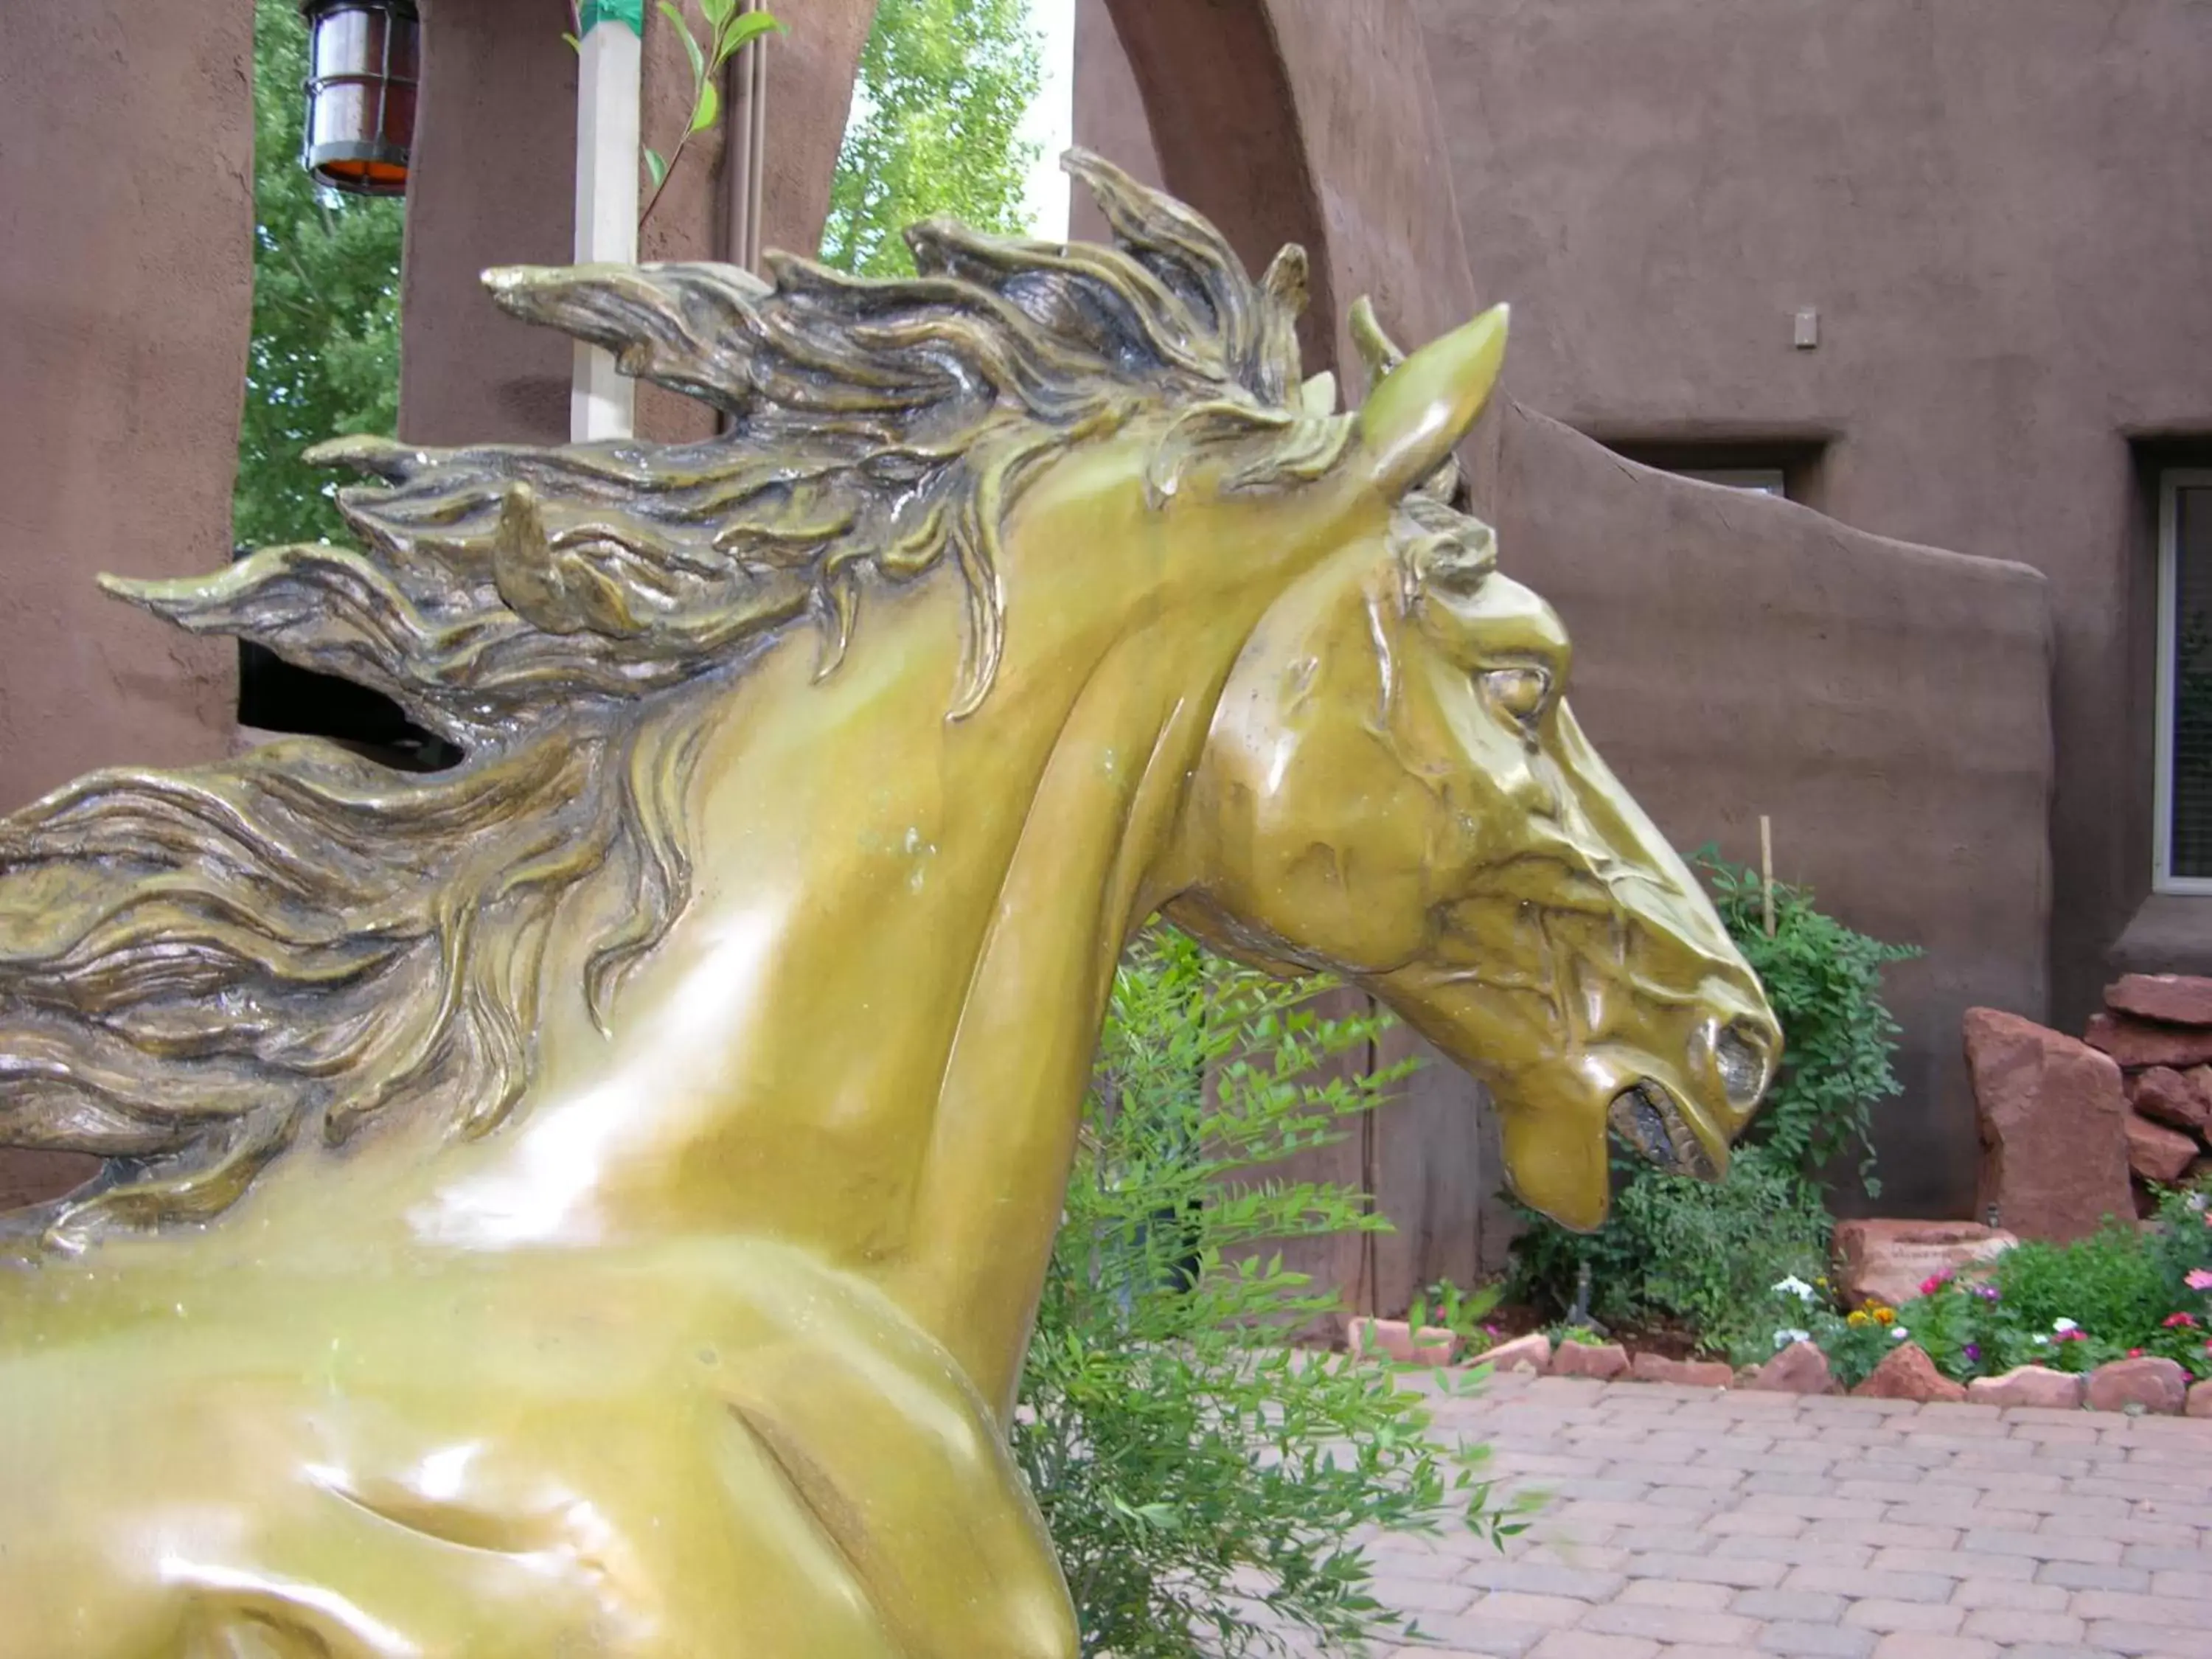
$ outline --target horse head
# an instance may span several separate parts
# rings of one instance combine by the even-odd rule
[[[1171,918],[1219,948],[1265,968],[1335,969],[1373,994],[1492,1091],[1499,1113],[1508,1178],[1522,1198],[1571,1227],[1595,1227],[1609,1206],[1607,1127],[1666,1170],[1716,1179],[1773,1074],[1782,1042],[1761,988],[1689,871],[1598,756],[1567,705],[1571,646],[1559,616],[1532,590],[1498,571],[1493,532],[1462,509],[1452,450],[1481,410],[1502,357],[1507,319],[1502,307],[1407,360],[1387,343],[1363,305],[1354,329],[1377,377],[1345,464],[1388,506],[1387,530],[1353,540],[1307,566],[1267,608],[1231,672],[1185,801]]]

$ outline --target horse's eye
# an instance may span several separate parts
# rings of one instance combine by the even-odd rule
[[[1531,729],[1549,704],[1553,679],[1548,672],[1535,666],[1517,666],[1488,671],[1480,676],[1480,685],[1485,697],[1499,713]]]

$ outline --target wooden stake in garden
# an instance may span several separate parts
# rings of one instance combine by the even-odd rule
[[[1762,912],[1764,932],[1771,939],[1776,934],[1771,817],[1761,815],[1759,820],[1762,889]]]

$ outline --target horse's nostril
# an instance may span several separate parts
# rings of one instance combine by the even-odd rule
[[[1747,1109],[1756,1104],[1767,1081],[1771,1055],[1771,1046],[1763,1036],[1733,1025],[1723,1029],[1716,1042],[1716,1060],[1729,1103],[1740,1109]]]

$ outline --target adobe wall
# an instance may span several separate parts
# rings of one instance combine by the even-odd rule
[[[576,54],[562,39],[559,9],[529,0],[434,0],[425,9],[422,65],[410,170],[403,276],[399,437],[417,443],[562,442],[568,438],[572,347],[567,337],[514,320],[495,308],[479,282],[483,270],[501,264],[567,264],[573,258]]]
[[[1894,1212],[1966,1214],[1978,1152],[1957,1035],[1959,1012],[1977,1001],[2039,1012],[2047,1000],[2051,726],[2047,593],[2028,571],[1887,540],[1790,505],[1697,486],[1629,464],[1526,410],[1584,385],[1625,381],[1628,396],[1690,398],[1674,320],[1687,301],[1677,294],[1607,318],[1589,363],[1581,313],[1562,324],[1555,262],[1539,257],[1559,228],[1540,185],[1484,216],[1462,128],[1485,132],[1497,109],[1448,75],[1437,93],[1455,159],[1460,217],[1482,300],[1510,299],[1516,309],[1505,387],[1521,405],[1487,420],[1471,447],[1482,509],[1499,521],[1506,564],[1558,604],[1577,636],[1577,708],[1610,759],[1677,844],[1755,860],[1759,814],[1774,818],[1781,873],[1816,886],[1827,907],[1876,936],[1920,943],[1928,957],[1889,970],[1890,1000],[1906,1029],[1899,1068],[1906,1091],[1878,1126],[1889,1180],[1881,1206]],[[1405,1243],[1382,1244],[1364,1270],[1382,1306],[1437,1272],[1495,1263],[1503,1224],[1480,1200],[1498,1173],[1466,1085],[1431,1080],[1332,1175],[1374,1174]],[[1158,167],[1133,70],[1103,0],[1078,10],[1077,141]],[[1748,392],[1718,408],[1753,416],[1735,425],[1577,415],[1622,437],[1802,437],[1840,430],[1839,419],[1800,409],[1763,419]],[[1798,372],[1821,357],[1789,345],[1795,295],[1779,307],[1780,349],[1764,338],[1743,348],[1747,364]],[[1547,127],[1573,127],[1572,99],[1601,94],[1578,82],[1549,88]],[[1613,283],[1639,284],[1638,258],[1622,250],[1592,261]],[[1519,27],[1540,42],[1560,9],[1518,9]],[[1819,483],[1838,492],[1849,472],[1839,445]],[[1437,1170],[1466,1173],[1477,1194],[1439,1189]],[[1384,306],[1384,320],[1409,343],[1425,337]],[[1662,76],[1648,97],[1672,109]],[[1741,295],[1719,316],[1750,314]]]
[[[216,0],[187,9],[85,0],[74,5],[0,5],[0,812],[11,810],[94,768],[120,763],[185,764],[223,753],[234,711],[235,653],[224,641],[198,641],[99,592],[96,573],[177,576],[225,564],[250,319],[252,222],[251,0]]]
[[[1686,854],[1711,842],[1739,865],[1759,861],[1758,817],[1771,817],[1778,871],[1816,890],[1824,908],[1875,938],[1920,944],[1926,956],[1886,970],[1886,998],[1905,1030],[1896,1066],[1905,1092],[1878,1115],[1885,1214],[1969,1215],[1978,1153],[1958,1030],[1966,1006],[2041,1006],[2051,874],[2045,833],[2051,757],[2049,583],[2031,568],[1887,540],[1796,505],[1638,467],[1554,421],[1516,404],[1498,411],[1498,471],[1483,507],[1498,529],[1502,568],[1540,590],[1563,615],[1576,647],[1571,700],[1600,751],[1673,843]]]
[[[1303,244],[1310,257],[1311,314],[1302,336],[1310,371],[1352,359],[1342,324],[1352,299],[1364,293],[1424,338],[1470,315],[1473,298],[1444,161],[1444,139],[1425,70],[1425,44],[1412,0],[1221,0],[1202,6],[1179,0],[1078,0],[1076,139],[1205,211],[1255,272],[1287,241]],[[1099,222],[1079,205],[1075,234],[1095,234]]]
[[[84,0],[69,6],[0,5],[0,812],[9,811],[88,770],[117,763],[184,765],[222,756],[234,723],[235,653],[227,642],[195,640],[99,592],[95,573],[175,576],[218,568],[228,559],[230,510],[250,324],[252,204],[251,0],[214,0],[187,9]],[[97,1167],[88,1158],[0,1148],[0,1209],[68,1190]]]
[[[1827,441],[1813,503],[1862,530],[2033,564],[2048,575],[2057,627],[2054,1017],[2077,1025],[2103,976],[2104,957],[2148,890],[2151,546],[2130,525],[2136,494],[2130,439],[2212,434],[2212,260],[2203,195],[2212,135],[2203,74],[2212,56],[2212,7],[2191,0],[2100,6],[2068,0],[1595,0],[1534,8],[1503,0],[1423,0],[1431,64],[1474,272],[1483,292],[1515,300],[1513,395],[1598,436],[1638,439],[1808,437]],[[1948,745],[1950,710],[1896,708],[1918,744]],[[1819,348],[1792,349],[1792,313],[1818,308]],[[2179,933],[2212,939],[2212,901],[2196,901]]]
[[[574,346],[567,336],[506,317],[483,291],[480,272],[499,264],[568,264],[573,258],[576,58],[562,38],[559,9],[539,0],[440,0],[426,12],[424,64],[410,179],[402,312],[401,436],[423,444],[567,441]],[[763,247],[815,252],[872,0],[823,0],[769,44],[769,141],[763,191]],[[695,138],[640,234],[640,258],[649,261],[726,258],[728,219],[720,129]],[[644,66],[644,140],[668,156],[689,116],[692,82],[681,41],[655,17]],[[695,439],[714,430],[712,412],[680,395],[641,386],[637,416],[639,432],[663,442]]]

